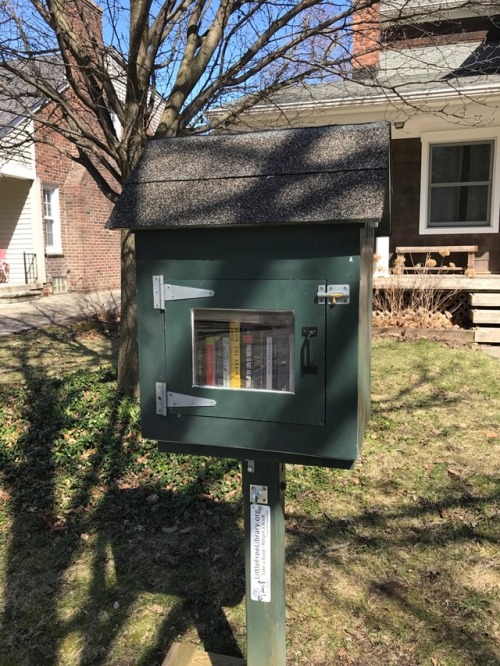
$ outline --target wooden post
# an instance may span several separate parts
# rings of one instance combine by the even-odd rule
[[[283,463],[256,461],[243,461],[243,492],[245,535],[246,606],[247,644],[247,666],[286,666],[285,608],[285,528],[284,507],[285,485],[285,467]]]

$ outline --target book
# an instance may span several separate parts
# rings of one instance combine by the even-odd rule
[[[198,335],[196,345],[196,377],[195,381],[196,385],[201,386],[205,384],[206,375],[205,368],[205,340],[202,336]]]
[[[230,321],[229,326],[230,358],[230,388],[241,388],[241,357],[240,334],[240,321]]]
[[[224,386],[223,369],[223,336],[218,334],[215,338],[215,368],[214,377],[216,386]]]
[[[289,385],[288,390],[293,393],[295,392],[295,376],[294,372],[295,364],[294,351],[295,353],[294,342],[294,334],[289,332]]]
[[[242,333],[242,342],[243,356],[241,366],[242,364],[242,375],[243,387],[249,389],[253,387],[252,367],[253,355],[253,332],[251,328],[245,327]]]
[[[265,387],[268,391],[273,389],[273,339],[272,335],[267,335],[265,339]]]
[[[205,341],[205,365],[206,371],[205,384],[209,386],[215,386],[215,338],[212,336],[208,336]]]
[[[230,385],[230,340],[229,336],[225,335],[222,338],[223,360],[223,365],[222,369],[223,375],[223,386],[229,389]]]
[[[252,388],[258,390],[265,388],[265,374],[266,362],[265,341],[264,332],[256,328],[253,333],[252,360]]]
[[[275,377],[276,381],[274,387],[277,391],[289,391],[290,379],[290,360],[289,335],[287,331],[283,329],[279,329],[276,333],[275,338],[275,347],[276,351],[275,360]]]

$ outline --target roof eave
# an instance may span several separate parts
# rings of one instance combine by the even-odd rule
[[[500,96],[500,82],[495,84],[455,88],[451,86],[433,91],[425,90],[406,92],[402,91],[398,93],[388,91],[380,94],[363,97],[358,96],[304,101],[286,102],[274,104],[261,104],[245,111],[245,115],[256,116],[278,112],[282,114],[288,111],[305,111],[318,108],[331,109],[341,109],[355,106],[374,107],[390,104],[397,107],[404,107],[405,105],[425,102],[426,104],[459,99],[464,97],[471,98],[486,95],[493,97]],[[211,116],[224,115],[228,112],[227,107],[211,110]]]

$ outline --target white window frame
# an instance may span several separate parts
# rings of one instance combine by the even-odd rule
[[[499,229],[500,209],[500,128],[479,128],[468,130],[459,130],[423,133],[421,137],[421,144],[422,148],[420,208],[419,235],[481,234],[490,233],[498,233]],[[493,141],[490,208],[489,214],[490,224],[483,226],[428,227],[428,221],[430,208],[429,204],[430,190],[430,163],[431,149],[433,145],[474,143],[480,141]]]
[[[110,115],[116,135],[118,139],[122,139],[122,126],[119,119],[117,114],[112,110],[110,110]]]
[[[59,195],[59,188],[43,184],[42,190],[42,205],[45,230],[45,251],[47,255],[62,255],[61,223],[60,218]],[[47,227],[47,221],[52,222],[52,244],[48,244],[46,231]],[[47,191],[49,193],[51,210],[51,214],[50,216],[46,214],[46,206],[45,195]]]

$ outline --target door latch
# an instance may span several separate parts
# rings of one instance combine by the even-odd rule
[[[343,285],[318,285],[318,290],[316,295],[318,300],[318,304],[341,305],[345,305],[350,303],[350,286],[345,284]]]

